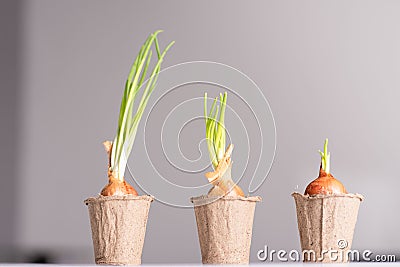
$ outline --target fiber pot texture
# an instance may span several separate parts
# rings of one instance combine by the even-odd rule
[[[194,206],[202,257],[203,264],[248,264],[249,260],[253,221],[256,202],[261,201],[261,197],[240,197],[226,196],[221,198],[206,196],[190,198]]]
[[[358,194],[328,195],[318,195],[314,196],[304,195],[296,192],[292,194],[295,199],[299,232],[304,261],[331,262],[340,263],[349,261],[348,252],[351,248],[359,207],[363,197]]]
[[[141,258],[145,235],[149,209],[150,205],[154,198],[150,196],[100,196],[86,199],[84,202],[88,207],[90,219],[95,259],[96,264],[119,265],[137,265],[141,264]]]

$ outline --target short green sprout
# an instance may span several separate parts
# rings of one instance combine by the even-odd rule
[[[227,94],[226,92],[223,94],[220,93],[220,97],[219,101],[220,105],[217,105],[218,97],[215,98],[209,113],[207,113],[207,93],[205,93],[204,100],[204,111],[206,130],[206,137],[210,158],[213,165],[214,169],[217,167],[219,162],[223,157],[225,153],[226,132],[224,122],[225,113],[227,98]]]
[[[328,175],[330,172],[330,153],[328,151],[328,140],[326,137],[324,146],[324,150],[323,152],[319,150],[320,156],[321,154],[321,160],[322,168]]]

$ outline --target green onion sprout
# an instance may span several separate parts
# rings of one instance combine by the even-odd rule
[[[323,152],[319,150],[320,156],[321,154],[321,160],[322,168],[328,175],[330,172],[330,153],[328,151],[328,139],[326,139],[325,142],[324,146],[324,150]]]
[[[207,111],[207,93],[205,93],[204,100],[204,111],[206,130],[206,137],[208,149],[211,161],[213,165],[214,169],[218,166],[219,161],[223,159],[225,151],[226,132],[224,122],[225,113],[227,97],[227,93],[226,92],[223,94],[220,93],[220,97],[219,102],[221,106],[217,105],[218,97],[215,98],[208,114]]]
[[[171,42],[161,54],[158,41],[157,36],[161,32],[160,30],[153,33],[149,36],[140,50],[132,66],[127,79],[124,92],[121,103],[118,124],[117,133],[114,140],[110,157],[110,170],[115,178],[123,181],[128,158],[131,152],[132,148],[140,121],[151,94],[155,87],[161,68],[161,64],[165,55],[174,42]],[[152,52],[151,48],[154,43],[157,55],[157,62],[152,71],[148,70],[152,56]],[[142,90],[143,92],[135,111],[134,104],[138,97],[138,93]],[[145,84],[145,79],[148,72],[151,73]]]

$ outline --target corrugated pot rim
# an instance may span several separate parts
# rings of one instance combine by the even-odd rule
[[[88,205],[89,204],[93,202],[102,202],[115,200],[118,201],[123,201],[140,200],[144,200],[152,202],[154,199],[154,197],[149,195],[135,196],[131,195],[119,196],[105,196],[99,195],[95,197],[91,197],[85,200],[84,199],[84,204]]]
[[[203,196],[194,197],[190,198],[190,200],[194,205],[195,206],[199,206],[203,205],[210,204],[216,201],[244,201],[255,202],[259,202],[263,199],[259,196],[244,196],[246,197],[238,196],[225,196],[221,197],[219,196],[215,196],[201,195]]]
[[[353,194],[353,193],[342,194],[338,194],[322,195],[324,194],[312,195],[312,196],[307,194],[307,195],[298,192],[294,192],[291,194],[293,197],[298,196],[310,200],[318,199],[335,198],[342,198],[340,197],[347,198],[357,198],[361,201],[365,200],[364,199],[364,195],[363,197],[362,195],[357,193]]]

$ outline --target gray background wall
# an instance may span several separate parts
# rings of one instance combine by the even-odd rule
[[[2,150],[0,157],[0,168],[2,175],[2,185],[0,188],[0,220],[2,228],[0,231],[0,256],[4,259],[9,259],[8,254],[11,253],[15,245],[16,229],[15,225],[17,212],[15,208],[16,205],[14,197],[17,192],[17,187],[16,160],[18,148],[18,120],[20,113],[19,104],[17,100],[19,91],[18,70],[19,57],[17,52],[19,49],[19,28],[21,24],[19,20],[19,1],[10,2],[0,1],[0,30],[1,34],[0,51],[0,82],[1,86],[0,95],[0,115],[1,127],[0,136],[3,141]]]
[[[295,190],[302,190],[317,174],[319,156],[316,150],[321,148],[325,137],[330,137],[333,173],[342,180],[349,191],[363,193],[366,198],[361,207],[353,247],[359,249],[370,249],[377,253],[399,253],[398,209],[400,180],[396,168],[398,161],[400,126],[398,122],[400,91],[400,2],[396,1],[199,1],[67,1],[1,1],[1,130],[2,147],[1,225],[0,229],[2,252],[15,247],[19,259],[26,253],[46,251],[57,261],[79,263],[92,262],[91,240],[87,211],[82,200],[98,193],[106,181],[105,170],[106,161],[101,142],[114,136],[119,103],[126,74],[134,56],[148,33],[160,28],[164,30],[161,40],[175,40],[176,44],[167,57],[164,67],[191,60],[209,60],[228,64],[246,73],[259,85],[271,105],[277,128],[277,148],[275,161],[267,181],[257,193],[265,198],[256,211],[251,258],[256,261],[255,253],[265,245],[275,249],[300,249],[293,200],[289,195]],[[143,262],[200,262],[200,256],[193,210],[174,208],[155,202],[151,209],[143,258]]]

